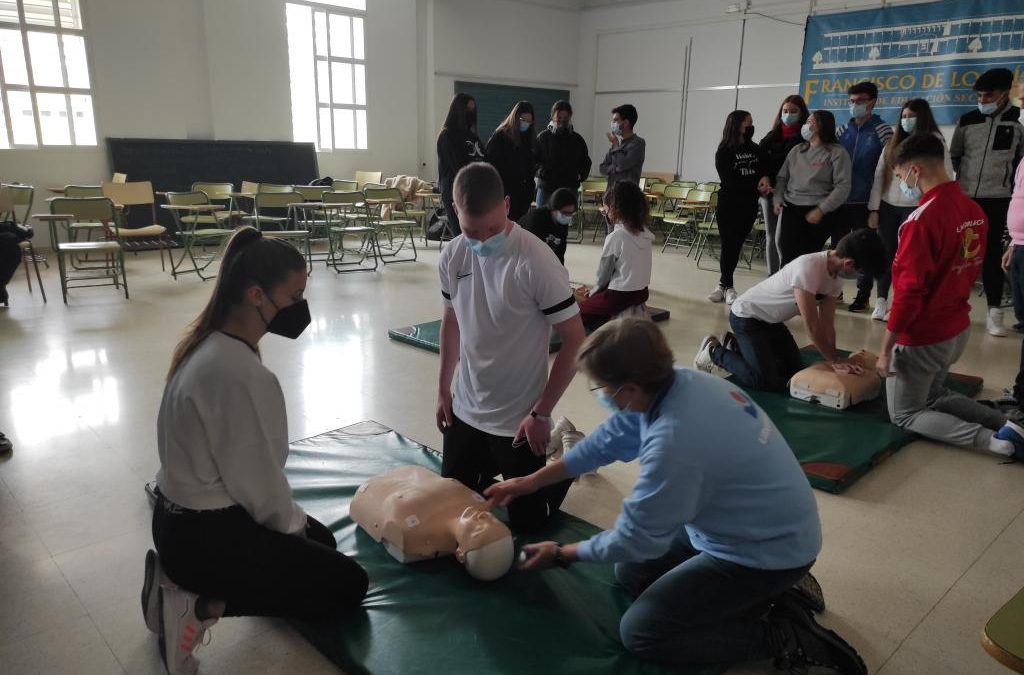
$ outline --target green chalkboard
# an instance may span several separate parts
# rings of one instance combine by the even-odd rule
[[[536,111],[535,129],[538,132],[544,128],[549,120],[551,106],[560,99],[569,100],[569,91],[563,90],[512,86],[456,81],[453,93],[464,92],[474,97],[477,103],[477,120],[478,134],[482,142],[486,143],[495,130],[519,100],[526,100],[533,104]]]

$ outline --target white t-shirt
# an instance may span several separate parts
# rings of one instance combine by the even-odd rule
[[[264,366],[252,348],[240,339],[216,332],[205,339],[186,359],[165,387],[157,422],[158,445],[161,467],[157,475],[157,484],[165,497],[179,506],[195,510],[209,510],[241,505],[261,525],[281,533],[293,533],[305,528],[306,514],[294,500],[283,470],[289,451],[285,401],[277,377]]]
[[[512,436],[540,396],[547,381],[550,327],[574,316],[580,312],[570,288],[568,273],[545,243],[514,223],[504,246],[497,255],[481,257],[473,253],[462,236],[456,237],[443,250],[439,263],[441,289],[445,305],[454,309],[461,336],[458,376],[453,395],[453,413],[475,429],[499,436]]]
[[[794,287],[818,295],[838,297],[842,291],[842,279],[829,274],[827,267],[828,252],[818,252],[803,255],[793,260],[779,271],[756,285],[742,294],[736,299],[731,308],[732,313],[741,318],[753,318],[769,323],[782,323],[800,314],[795,298]]]
[[[602,255],[602,262],[610,257],[614,262],[614,270],[608,285],[608,289],[622,292],[639,291],[649,287],[651,279],[654,235],[646,228],[638,234],[632,233],[621,224],[616,224],[612,232],[608,234],[605,240]]]

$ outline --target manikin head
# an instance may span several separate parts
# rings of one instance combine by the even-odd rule
[[[459,518],[455,534],[458,546],[455,553],[457,560],[465,566],[468,573],[477,580],[490,581],[500,578],[511,568],[514,558],[514,547],[511,533],[506,525],[500,521],[489,511],[468,506]]]

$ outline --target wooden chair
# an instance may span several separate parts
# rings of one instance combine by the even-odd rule
[[[367,183],[374,184],[382,184],[382,171],[355,171],[355,181],[359,190],[365,189]]]

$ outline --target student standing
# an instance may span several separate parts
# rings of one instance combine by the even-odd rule
[[[302,297],[307,279],[305,258],[291,245],[279,239],[263,238],[254,227],[236,229],[227,246],[212,297],[174,353],[160,408],[157,426],[160,462],[152,527],[156,551],[146,555],[142,607],[147,627],[158,634],[164,662],[170,675],[195,673],[199,661],[192,655],[208,628],[223,616],[273,616],[315,619],[334,615],[361,604],[369,581],[361,566],[337,551],[332,531],[306,514],[294,500],[283,469],[289,450],[285,402],[276,376],[261,363],[257,344],[268,331],[294,340],[310,322],[309,306]]]
[[[566,187],[576,194],[582,181],[588,177],[592,164],[587,145],[582,136],[574,131],[572,124],[573,109],[568,101],[560,100],[553,104],[551,111],[551,119],[546,129],[537,135],[535,147],[535,158],[538,169],[537,193],[535,201],[538,206],[545,204],[555,190]]]
[[[639,184],[645,157],[646,141],[633,132],[638,119],[637,109],[629,103],[613,108],[610,129],[607,137],[611,145],[600,166],[600,173],[607,177],[607,186],[610,190],[619,180]]]
[[[982,279],[988,305],[987,332],[993,336],[1004,337],[1008,334],[1001,306],[1005,277],[999,263],[1002,255],[1002,241],[1006,231],[1007,213],[1012,192],[1014,171],[1024,156],[1024,129],[1020,122],[1021,109],[1010,104],[1009,94],[1014,74],[1004,67],[985,71],[976,81],[973,87],[978,99],[978,109],[962,116],[954,132],[950,147],[952,163],[964,192],[978,203],[986,215],[989,225]]]
[[[832,247],[847,233],[868,226],[868,205],[878,161],[883,149],[893,135],[893,129],[874,113],[879,88],[873,83],[864,81],[852,86],[848,89],[851,121],[837,132],[839,142],[850,155],[852,164],[851,189],[845,203],[838,211],[832,239]],[[860,312],[867,309],[874,280],[870,276],[861,274],[857,281],[857,295],[847,308],[852,312]]]
[[[634,598],[618,626],[623,645],[641,659],[677,666],[770,659],[794,669],[820,664],[847,675],[865,675],[867,671],[857,652],[836,634],[819,626],[792,587],[807,575],[821,549],[821,528],[814,496],[789,446],[767,415],[732,383],[687,369],[673,368],[673,356],[658,326],[646,320],[624,319],[608,323],[589,337],[578,360],[600,404],[612,413],[593,433],[566,450],[564,456],[531,475],[504,481],[485,491],[492,505],[512,504],[544,488],[617,461],[638,463],[639,475],[613,527],[582,542],[562,544],[550,541],[523,546],[526,571],[582,563],[615,563],[615,578]]]
[[[604,199],[608,220],[615,225],[605,239],[595,285],[585,291],[586,296],[580,308],[584,327],[594,329],[628,309],[646,302],[649,296],[648,288],[651,278],[654,234],[647,228],[649,209],[646,197],[638,185],[628,182],[620,182],[605,193]]]
[[[753,143],[754,127],[751,115],[746,110],[736,110],[727,115],[721,140],[715,155],[715,165],[721,182],[716,209],[716,219],[720,237],[720,277],[717,288],[707,297],[711,302],[732,304],[737,295],[734,285],[734,273],[738,264],[743,245],[753,227],[759,198],[758,184],[763,175],[759,147]]]
[[[891,161],[894,149],[913,133],[929,133],[943,138],[927,101],[920,99],[912,99],[903,105],[900,115],[900,122],[878,160],[868,205],[868,226],[880,234],[886,254],[886,262],[883,271],[875,278],[877,298],[871,318],[878,321],[887,321],[889,317],[888,299],[891,282],[891,268],[896,252],[900,226],[918,206],[918,200],[912,195],[904,194],[899,180],[893,172]],[[949,174],[953,173],[948,150],[946,156],[946,167]]]
[[[577,211],[577,193],[566,188],[560,188],[552,194],[547,205],[540,205],[532,209],[519,220],[519,225],[542,240],[552,249],[559,261],[564,266],[569,226]]]
[[[818,110],[811,114],[801,129],[802,143],[791,150],[778,174],[773,199],[775,213],[780,217],[777,238],[780,254],[780,261],[783,266],[803,254],[820,251],[834,230],[836,217],[835,212],[845,201],[850,191],[851,179],[851,162],[848,154],[835,138],[835,117],[829,111]]]
[[[497,473],[510,477],[526,475],[545,465],[545,447],[551,436],[551,412],[574,376],[574,357],[585,335],[567,272],[546,244],[507,218],[508,202],[496,170],[486,163],[472,163],[460,171],[454,183],[454,199],[463,227],[463,235],[452,240],[443,250],[438,264],[445,310],[441,324],[437,424],[443,436],[442,476],[456,479],[479,493],[490,484]],[[570,485],[564,482],[519,503],[509,510],[511,528],[522,531],[537,529],[556,513]],[[553,328],[563,344],[548,373],[549,341]],[[460,374],[452,394],[452,380],[457,365]]]
[[[482,161],[485,157],[477,132],[477,112],[475,99],[470,95],[460,92],[455,95],[451,103],[445,120],[437,140],[439,184],[442,204],[447,216],[449,233],[454,237],[461,232],[457,211],[452,206],[452,188],[456,174],[463,167],[471,162]]]
[[[1024,460],[1024,430],[1008,421],[1002,413],[947,389],[945,382],[950,368],[962,355],[970,335],[970,294],[984,260],[988,228],[984,212],[945,171],[943,143],[932,134],[914,134],[897,146],[892,159],[894,171],[907,190],[920,195],[920,207],[902,224],[896,257],[892,270],[893,296],[890,316],[877,363],[878,372],[886,379],[886,397],[890,418],[895,425],[930,439]]]
[[[509,218],[517,222],[529,209],[535,194],[534,176],[536,167],[534,156],[534,109],[531,103],[524,101],[518,101],[487,142],[485,151],[486,161],[497,169],[510,201]]]
[[[798,346],[784,322],[800,315],[813,344],[838,373],[860,370],[841,357],[837,350],[834,321],[836,302],[842,292],[843,278],[853,278],[860,271],[876,272],[881,267],[884,255],[878,237],[865,229],[843,237],[836,249],[802,255],[740,296],[732,305],[729,320],[735,345],[723,344],[716,336],[706,336],[695,357],[694,368],[713,373],[715,365],[730,373],[738,384],[754,389],[783,390],[792,376],[804,368]]]
[[[762,195],[760,199],[763,216],[766,227],[766,256],[769,276],[781,268],[779,249],[776,240],[778,217],[774,211],[771,195],[775,188],[777,176],[790,151],[803,141],[800,131],[810,115],[808,109],[802,97],[794,94],[786,97],[780,107],[770,131],[760,142],[762,178],[759,182],[758,188]]]

